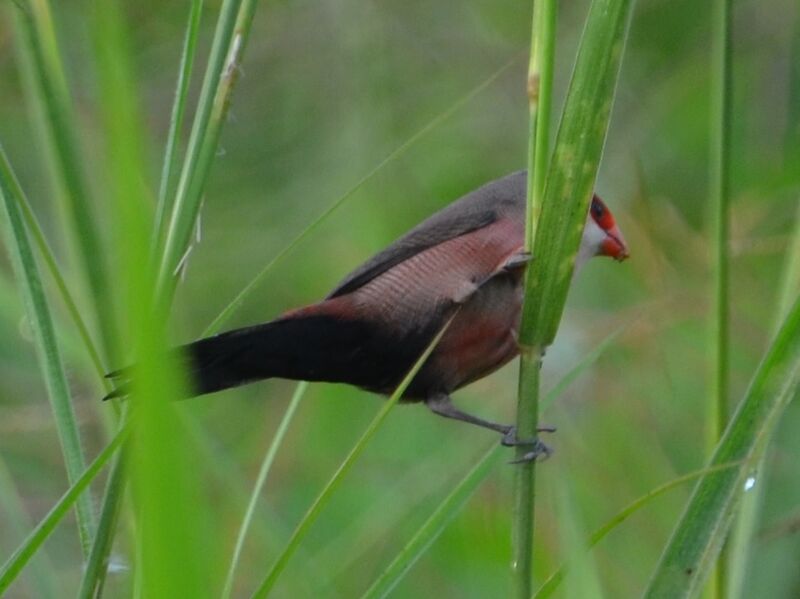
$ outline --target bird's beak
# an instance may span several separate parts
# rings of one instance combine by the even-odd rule
[[[600,254],[611,257],[618,261],[622,261],[629,257],[627,245],[618,227],[615,225],[606,232],[606,238],[602,241]]]

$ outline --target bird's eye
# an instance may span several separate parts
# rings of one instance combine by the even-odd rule
[[[593,201],[592,204],[591,209],[593,217],[597,220],[601,219],[604,214],[604,210],[603,205],[596,201]]]

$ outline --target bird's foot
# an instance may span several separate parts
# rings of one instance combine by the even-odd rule
[[[501,441],[501,445],[513,447],[522,447],[528,449],[522,456],[508,463],[515,464],[528,463],[536,461],[540,458],[546,459],[551,455],[553,451],[549,446],[542,442],[538,438],[530,439],[518,439],[516,435],[516,427],[510,425],[508,429],[504,434]],[[537,428],[537,432],[542,432],[551,433],[556,431],[556,428],[551,426],[543,426]]]

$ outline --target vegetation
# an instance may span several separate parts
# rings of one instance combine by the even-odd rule
[[[441,7],[422,2],[257,3],[253,0],[173,3],[5,1],[0,16],[0,213],[3,247],[0,269],[0,595],[45,597],[224,596],[418,597],[421,589],[452,597],[695,597],[707,587],[718,598],[800,594],[797,475],[800,371],[800,71],[800,14],[790,0],[776,0],[772,8],[720,0],[711,12],[688,0],[588,0],[576,3],[537,2],[535,12],[506,1]],[[508,466],[515,454],[486,432],[433,417],[421,406],[395,405],[403,386],[387,401],[349,387],[269,381],[188,402],[172,402],[183,382],[178,366],[162,359],[165,347],[228,327],[262,321],[324,295],[349,269],[448,201],[488,180],[526,165],[533,168],[529,244],[537,257],[528,277],[522,374],[514,364],[456,394],[458,403],[531,433],[539,422],[557,426],[552,458],[536,465]],[[633,255],[624,265],[594,260],[570,286],[569,261],[592,187],[614,210]],[[112,388],[106,371],[135,362],[134,402],[99,401]]]

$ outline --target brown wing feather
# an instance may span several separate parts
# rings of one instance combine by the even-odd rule
[[[503,217],[490,225],[443,242],[417,253],[374,278],[353,292],[351,296],[355,311],[388,326],[399,334],[436,327],[438,322],[456,305],[466,302],[476,290],[502,268],[508,259],[522,250],[524,228],[521,222]]]
[[[456,201],[423,222],[351,273],[328,295],[328,299],[350,293],[362,287],[377,277],[425,250],[488,226],[505,216],[512,217],[515,221],[524,215],[526,180],[526,171],[519,171],[487,184]]]

